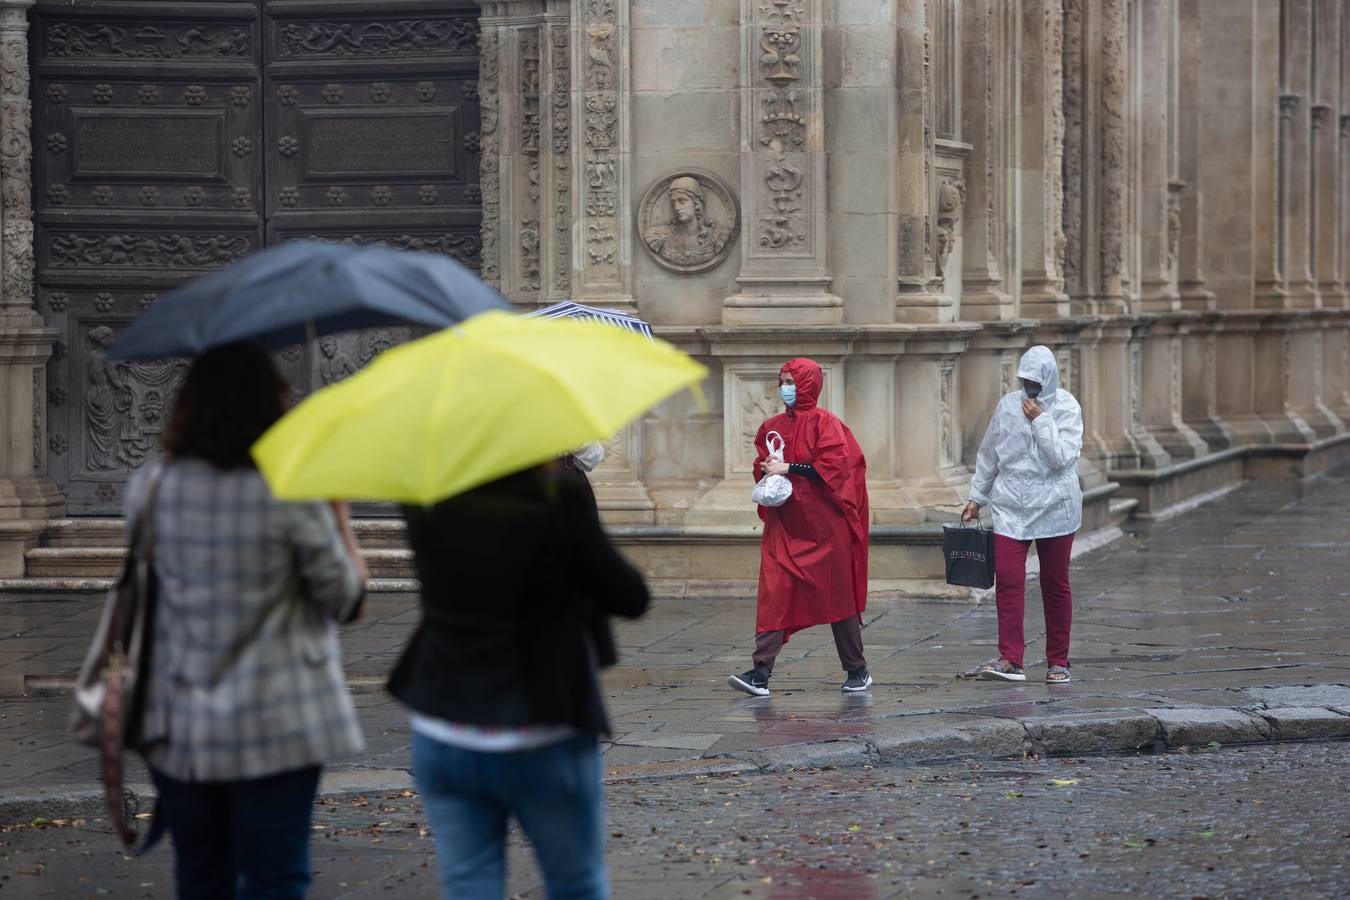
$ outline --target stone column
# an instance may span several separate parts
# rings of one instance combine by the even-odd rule
[[[741,0],[741,196],[744,222],[739,292],[725,301],[722,321],[728,325],[833,325],[843,321],[842,300],[831,292],[833,280],[828,264],[822,44],[823,0]],[[778,127],[785,114],[795,127]]]
[[[959,319],[975,321],[1008,320],[1015,316],[1015,303],[1005,287],[999,252],[1001,241],[999,224],[1004,208],[1004,174],[1001,156],[1001,132],[1009,119],[1009,111],[998,102],[1003,78],[995,6],[990,0],[970,0],[960,5],[962,86],[961,120],[963,137],[973,146],[966,163],[964,220],[962,227],[962,289],[958,312]]]
[[[46,364],[56,337],[56,330],[45,327],[34,305],[33,260],[31,114],[27,12],[34,0],[3,0],[0,4],[0,292],[0,577],[18,577],[24,575],[24,552],[36,542],[48,519],[64,513],[63,498],[45,473],[46,445]]]
[[[1017,111],[1019,130],[1017,171],[1020,198],[1021,294],[1020,315],[1036,318],[1060,317],[1070,312],[1062,274],[1065,238],[1061,222],[1063,213],[1064,114],[1063,109],[1063,17],[1060,0],[1034,0],[1021,4],[1019,47],[1015,56],[1021,68],[1021,100]]]

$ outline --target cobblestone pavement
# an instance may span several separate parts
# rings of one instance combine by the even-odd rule
[[[609,866],[617,900],[750,897],[774,900],[869,900],[894,897],[1324,897],[1347,896],[1350,887],[1350,743],[1276,745],[1179,754],[888,767],[615,784],[609,789]],[[437,897],[434,851],[416,795],[407,792],[323,802],[316,809],[313,898]],[[125,859],[101,821],[0,828],[0,898],[166,898],[173,896],[170,851],[161,847],[142,860]],[[544,897],[530,853],[513,834],[510,862],[512,896]]]
[[[1171,716],[1163,727],[1172,746],[1204,733],[1184,721],[1186,708],[1258,709],[1264,717],[1238,716],[1224,741],[1292,736],[1264,711],[1306,706],[1338,727],[1350,713],[1350,582],[1350,473],[1303,482],[1257,481],[1194,513],[1144,526],[1108,547],[1075,561],[1074,684],[1044,685],[1039,594],[1033,583],[1028,596],[1029,681],[1021,686],[972,681],[958,677],[997,653],[994,605],[932,600],[877,600],[869,605],[864,634],[875,686],[863,697],[841,697],[839,665],[825,627],[800,633],[786,646],[766,699],[750,698],[726,688],[726,675],[747,668],[753,629],[753,599],[660,599],[646,619],[620,626],[623,662],[604,679],[617,734],[606,755],[611,779],[754,767],[761,769],[885,758],[878,735],[960,726],[972,746],[989,739],[988,756],[1020,749],[1037,721],[1075,721],[1102,715]],[[406,785],[408,733],[404,713],[381,694],[380,685],[418,615],[412,596],[377,596],[365,621],[344,636],[346,654],[369,744],[366,757],[332,769],[330,786]],[[67,700],[59,695],[0,701],[0,800],[24,793],[44,796],[97,782],[92,755],[66,737]],[[22,665],[57,680],[72,677],[92,627],[98,599],[15,597],[0,605],[0,677]]]

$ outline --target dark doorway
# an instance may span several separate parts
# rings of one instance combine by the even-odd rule
[[[103,353],[122,328],[172,286],[261,247],[306,237],[436,251],[477,267],[479,252],[477,5],[471,0],[381,0],[320,4],[304,0],[177,0],[173,4],[115,0],[72,5],[67,0],[40,0],[32,13],[35,246],[39,309],[60,334],[48,371],[48,468],[75,516],[120,514],[125,478],[156,453],[166,407],[182,374],[182,363],[114,364]],[[344,376],[405,335],[391,331],[348,335],[281,354],[282,364],[299,393]]]

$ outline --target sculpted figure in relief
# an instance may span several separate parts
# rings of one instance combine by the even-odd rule
[[[88,423],[88,439],[86,465],[90,471],[107,471],[116,469],[117,427],[120,414],[125,413],[130,406],[130,390],[114,366],[107,358],[106,352],[114,342],[114,331],[104,324],[90,330],[88,336],[92,346],[88,366],[89,387],[86,396],[86,412]]]
[[[669,223],[650,228],[644,234],[644,240],[653,253],[673,266],[683,268],[701,267],[715,259],[725,248],[731,236],[731,229],[718,221],[709,213],[703,187],[695,177],[681,176],[672,180],[667,190],[670,218]]]
[[[342,351],[337,339],[331,336],[320,338],[319,345],[322,356],[319,362],[319,371],[321,382],[325,385],[330,385],[340,381],[353,374],[357,371],[357,366],[348,354]]]

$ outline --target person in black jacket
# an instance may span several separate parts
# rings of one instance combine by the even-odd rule
[[[505,840],[508,821],[515,817],[535,848],[551,898],[601,898],[609,896],[604,860],[604,817],[598,737],[610,731],[597,677],[603,642],[610,615],[641,616],[650,602],[642,576],[621,557],[602,529],[588,485],[556,463],[519,472],[428,508],[408,507],[404,511],[422,590],[423,619],[391,676],[388,690],[412,710],[414,773],[436,840],[445,897],[500,899],[505,885]]]

